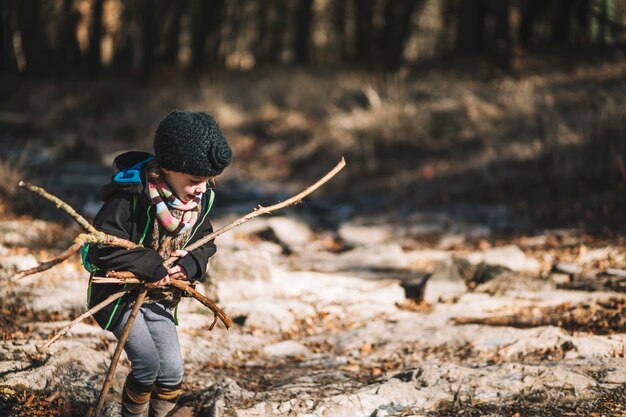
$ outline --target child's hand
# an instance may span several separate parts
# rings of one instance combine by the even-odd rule
[[[179,265],[176,265],[168,270],[168,277],[173,279],[186,280],[188,279],[187,273],[183,267]]]
[[[170,275],[166,275],[164,278],[158,281],[154,282],[146,283],[145,286],[149,288],[153,288],[162,287],[169,284],[171,279]]]

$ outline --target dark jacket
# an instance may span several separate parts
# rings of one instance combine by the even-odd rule
[[[135,151],[122,154],[115,159],[114,166],[121,171],[114,175],[111,182],[102,187],[99,197],[105,202],[94,220],[95,228],[106,233],[141,244],[149,241],[155,219],[155,210],[148,193],[143,165],[153,157],[149,153]],[[129,250],[117,247],[100,245],[91,245],[88,250],[88,261],[98,269],[92,275],[104,277],[109,270],[132,272],[153,283],[167,276],[167,270],[162,264],[164,260],[155,250],[145,247]],[[201,280],[205,274],[208,260],[216,251],[215,244],[211,241],[190,252],[176,263],[185,268],[190,281]],[[136,297],[137,292],[131,292],[94,314],[94,318],[103,329],[110,329],[115,325],[121,314],[128,306],[130,301]],[[185,247],[214,231],[207,215],[212,201],[212,191],[208,189],[202,198],[202,209]],[[115,292],[119,291],[125,286],[121,284],[93,284],[90,280],[88,299],[88,307],[93,307]]]

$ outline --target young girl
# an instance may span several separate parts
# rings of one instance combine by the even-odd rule
[[[108,270],[129,271],[143,277],[148,288],[148,295],[135,320],[124,348],[131,363],[131,369],[124,386],[122,398],[122,416],[141,416],[149,405],[149,415],[153,417],[164,416],[174,408],[181,389],[183,366],[175,324],[175,308],[182,296],[178,289],[167,286],[171,279],[200,280],[206,271],[208,258],[217,251],[212,241],[188,253],[184,248],[213,231],[208,216],[214,197],[212,189],[213,179],[230,164],[232,153],[217,123],[204,112],[173,111],[160,123],[154,137],[154,156],[144,152],[128,152],[117,157],[113,165],[119,170],[110,183],[102,187],[100,197],[105,203],[94,220],[94,225],[98,230],[141,244],[142,248],[130,250],[100,245],[91,246],[86,253],[95,276],[104,276]],[[129,316],[137,292],[132,292],[95,314],[95,319],[102,328],[112,331],[119,340]],[[96,305],[111,294],[120,290],[121,284],[90,284],[88,299],[89,307]],[[163,261],[171,256],[180,257],[176,264],[168,270],[163,265]]]

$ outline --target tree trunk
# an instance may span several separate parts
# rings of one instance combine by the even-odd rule
[[[158,13],[155,9],[157,6],[155,0],[143,0],[141,16],[142,25],[141,44],[141,61],[139,74],[142,79],[149,74],[151,69],[154,65],[155,61],[155,50],[158,39],[158,35],[156,17]]]
[[[21,36],[22,46],[26,62],[27,72],[35,74],[43,74],[50,71],[51,54],[50,49],[42,29],[43,27],[41,17],[41,0],[20,0],[16,2],[18,24]]]
[[[556,0],[552,16],[551,29],[551,41],[556,44],[565,44],[568,42],[570,31],[570,19],[573,6],[573,0]]]
[[[99,72],[101,68],[101,53],[102,25],[102,21],[104,0],[94,0],[92,5],[91,14],[91,20],[89,30],[89,45],[87,62],[91,71],[95,73]]]
[[[297,4],[295,20],[294,46],[295,58],[295,62],[298,64],[307,64],[309,61],[309,52],[310,32],[312,20],[312,8],[313,0],[298,0]]]
[[[284,24],[288,19],[289,10],[284,0],[278,0],[274,3],[276,15],[272,22],[271,38],[269,56],[269,61],[273,63],[281,63],[285,43],[286,31]]]
[[[60,60],[60,68],[68,70],[74,70],[80,65],[82,57],[77,37],[77,27],[80,17],[80,15],[74,7],[74,0],[64,0],[63,4],[61,22],[58,29],[60,40],[60,47],[58,48],[57,55]]]
[[[336,43],[338,64],[340,64],[346,61],[348,56],[346,37],[346,0],[337,0],[333,2],[333,27],[334,27]]]
[[[205,64],[205,55],[207,40],[210,34],[216,34],[219,32],[220,22],[224,0],[202,0],[198,11],[195,15],[192,25],[192,68],[197,71],[202,70]],[[215,36],[209,48],[212,61],[217,57],[217,50],[219,46],[219,38]]]
[[[460,0],[457,11],[457,32],[455,44],[455,52],[459,55],[466,56],[479,54],[483,49],[484,28],[485,14],[485,7],[484,0]]]
[[[526,47],[531,46],[534,24],[536,18],[546,6],[546,0],[526,0],[521,3],[521,20],[519,30],[519,35],[521,44]]]
[[[1,50],[0,55],[0,71],[13,71],[17,70],[16,61],[14,56],[12,40],[13,22],[13,6],[10,0],[0,3],[0,46]]]
[[[401,0],[397,1],[391,0],[386,3],[384,14],[385,21],[380,48],[382,55],[384,68],[391,71],[397,70],[402,65],[405,42],[411,30],[411,20],[413,12],[419,0]]]
[[[495,39],[495,47],[494,54],[497,65],[506,70],[510,68],[511,58],[511,51],[510,20],[509,16],[510,10],[510,0],[495,0],[494,3],[495,25],[494,31]]]
[[[173,8],[170,25],[167,35],[164,57],[164,61],[168,64],[173,65],[177,65],[180,46],[180,39],[181,21],[183,13],[187,6],[187,0],[179,0],[170,4]]]
[[[372,63],[373,35],[373,0],[358,0],[356,3],[356,62],[370,66]]]

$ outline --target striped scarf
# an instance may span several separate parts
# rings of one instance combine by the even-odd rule
[[[176,236],[182,234],[191,229],[197,220],[201,209],[201,196],[197,196],[188,203],[184,203],[177,198],[167,184],[163,181],[155,181],[157,182],[148,181],[149,194],[152,202],[156,207],[156,214],[160,224],[166,229],[169,235]],[[183,215],[179,218],[172,215],[170,208],[182,211]]]

